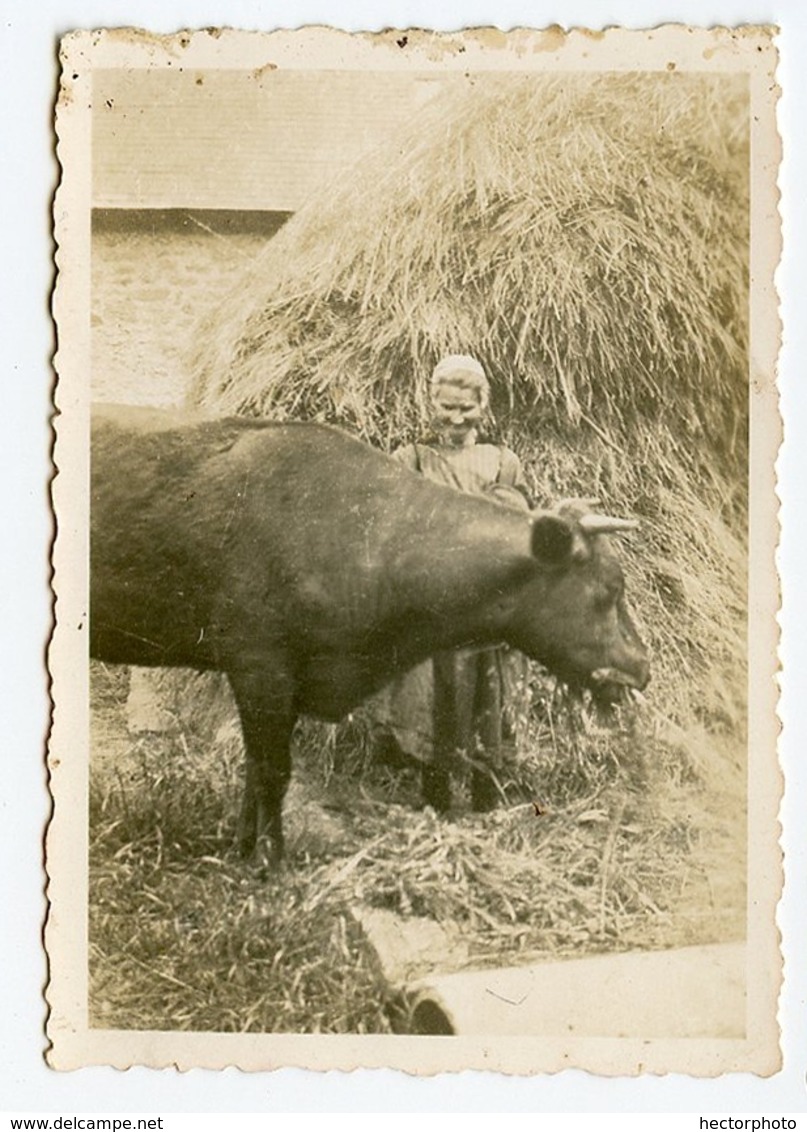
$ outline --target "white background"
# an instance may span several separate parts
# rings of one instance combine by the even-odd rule
[[[2,950],[0,954],[0,1110],[29,1113],[314,1112],[581,1112],[804,1113],[807,1109],[807,755],[804,750],[807,733],[807,586],[801,586],[807,548],[807,451],[803,359],[805,351],[805,150],[807,146],[807,4],[802,0],[632,0],[465,0],[437,5],[435,1],[259,2],[252,0],[106,0],[6,0],[0,12],[2,280],[2,401],[0,405],[0,728],[3,776],[0,798]],[[57,1075],[43,1062],[45,961],[40,941],[44,906],[41,840],[49,806],[42,754],[49,714],[44,656],[51,615],[47,562],[52,526],[47,501],[50,460],[48,426],[54,341],[47,303],[53,275],[50,206],[57,175],[50,123],[57,85],[57,38],[76,27],[139,25],[159,32],[213,25],[268,29],[321,23],[354,30],[417,26],[451,30],[470,25],[520,26],[646,27],[672,21],[699,24],[777,23],[781,28],[780,115],[786,149],[782,176],[785,258],[777,278],[786,326],[780,372],[786,443],[779,464],[783,530],[780,560],[784,586],[781,756],[788,780],[783,809],[786,888],[780,911],[786,966],[780,1018],[784,1034],[785,1070],[768,1081],[740,1074],[712,1082],[671,1078],[604,1081],[574,1071],[546,1078],[518,1079],[472,1073],[422,1080],[387,1071],[316,1075],[290,1070],[264,1074],[87,1070]],[[697,1128],[697,1119],[681,1117],[677,1126]]]

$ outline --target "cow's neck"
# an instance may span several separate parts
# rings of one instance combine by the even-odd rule
[[[515,605],[520,584],[535,575],[536,565],[530,553],[530,516],[496,506],[468,507],[462,523],[454,523],[450,531],[425,523],[414,546],[401,559],[396,570],[396,600],[379,634],[397,642],[394,657],[397,667],[406,667],[439,649],[501,640]]]
[[[428,508],[432,498],[423,491],[423,507],[399,516],[388,537],[369,541],[367,558],[354,561],[352,572],[343,574],[341,597],[332,622],[319,616],[315,621],[305,663],[303,709],[335,720],[396,676],[437,652],[472,643],[495,643],[506,639],[522,584],[533,578],[538,567],[530,552],[531,523],[528,514],[471,497],[453,497],[450,513],[445,507]],[[396,539],[401,529],[411,532],[405,544]]]

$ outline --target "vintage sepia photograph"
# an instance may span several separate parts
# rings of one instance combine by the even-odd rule
[[[407,31],[362,36],[321,29],[263,35],[212,30],[162,37],[135,30],[77,32],[64,38],[56,124],[61,181],[56,200],[55,630],[49,657],[55,711],[49,759],[54,811],[47,842],[51,1065],[389,1067],[425,1072],[486,1066],[521,1074],[575,1067],[605,1074],[775,1072],[780,1062],[776,1009],[781,967],[775,913],[782,882],[778,844],[776,503],[773,470],[781,432],[774,379],[780,329],[772,277],[779,257],[775,55],[771,28],[703,31],[670,26],[653,32]]]

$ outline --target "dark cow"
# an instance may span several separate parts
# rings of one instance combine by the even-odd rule
[[[282,804],[290,773],[289,737],[301,712],[335,722],[394,677],[440,649],[502,640],[540,661],[565,680],[609,690],[622,685],[642,687],[648,680],[648,658],[624,605],[622,573],[602,530],[625,524],[574,510],[531,515],[434,484],[334,428],[311,424],[279,424],[244,418],[209,420],[154,410],[106,405],[95,412],[92,443],[91,556],[91,653],[99,659],[135,665],[181,666],[226,672],[239,709],[246,752],[246,781],[239,833],[241,852],[251,853],[259,837],[270,835],[276,857],[282,856]]]

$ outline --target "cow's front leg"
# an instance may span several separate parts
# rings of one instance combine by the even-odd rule
[[[501,670],[502,658],[500,650],[493,649],[480,652],[475,656],[476,672],[476,682],[474,702],[474,739],[478,745],[477,756],[481,754],[486,768],[473,766],[471,786],[472,808],[475,812],[486,812],[495,808],[502,796],[496,777],[500,772],[502,740],[502,679]]]
[[[291,772],[290,741],[296,717],[291,691],[276,672],[229,672],[229,678],[239,710],[245,751],[245,783],[238,829],[238,848],[243,858],[268,856],[275,865],[282,859],[284,848],[282,821],[282,807]]]
[[[449,812],[451,805],[451,781],[449,768],[456,753],[458,741],[458,706],[456,657],[453,652],[442,652],[432,657],[433,683],[433,747],[432,762],[422,768],[422,790],[424,803],[442,813]]]

